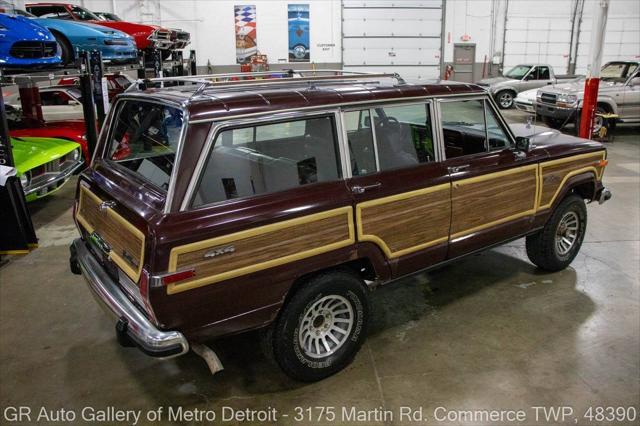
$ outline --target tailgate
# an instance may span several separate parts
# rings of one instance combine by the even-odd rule
[[[108,258],[114,263],[134,282],[138,282],[141,273],[144,257],[145,237],[142,232],[114,210],[115,203],[111,200],[104,200],[80,183],[79,188],[79,201],[76,216],[77,221],[86,232],[91,243],[99,246],[102,252],[108,254]]]

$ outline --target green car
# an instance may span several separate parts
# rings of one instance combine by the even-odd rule
[[[35,137],[13,137],[11,143],[15,166],[28,202],[41,198],[59,189],[83,163],[80,144],[62,139]]]

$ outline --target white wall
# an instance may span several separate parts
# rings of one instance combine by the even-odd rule
[[[257,42],[260,52],[267,55],[270,63],[288,63],[288,27],[287,4],[310,4],[310,27],[311,61],[318,63],[341,63],[341,7],[340,0],[292,0],[288,1],[266,0],[116,0],[77,0],[73,2],[97,11],[113,11],[114,2],[117,14],[123,19],[138,22],[146,22],[171,27],[181,28],[191,33],[192,42],[188,49],[196,49],[198,65],[206,65],[208,60],[213,65],[231,65],[236,63],[234,22],[234,5],[256,5],[257,23]]]
[[[505,68],[524,62],[541,62],[550,63],[558,74],[566,73],[568,66],[571,29],[574,0],[537,0],[533,1],[509,0],[505,53]],[[448,0],[445,29],[445,62],[453,62],[453,44],[461,42],[461,37],[466,34],[472,38],[468,42],[476,44],[476,63],[482,63],[486,54],[490,58],[501,54],[505,11],[507,0]],[[619,59],[640,59],[640,0],[610,0],[610,4],[605,41],[604,61]],[[599,0],[586,0],[584,7],[579,40],[576,73],[586,73],[590,47],[593,10]],[[492,9],[495,15],[492,21]]]
[[[93,10],[113,11],[113,5],[122,18],[133,21],[154,23],[171,27],[180,27],[192,33],[192,47],[197,51],[198,65],[206,65],[208,60],[214,65],[235,65],[234,4],[255,4],[257,9],[257,27],[258,49],[267,55],[272,64],[288,57],[287,4],[310,3],[311,61],[318,63],[341,63],[341,0],[78,0],[70,0]],[[486,57],[490,63],[493,56],[501,57],[505,9],[508,2],[507,38],[505,61],[507,66],[520,62],[549,62],[559,74],[567,71],[573,0],[446,0],[444,61],[453,62],[453,44],[462,42],[461,37],[467,34],[476,46],[476,63],[482,63]],[[610,0],[604,60],[640,58],[640,0]],[[580,34],[577,67],[577,73],[586,73],[591,34],[591,18],[597,0],[586,0]],[[322,48],[318,44],[333,46]]]
[[[603,64],[608,61],[622,59],[640,59],[640,0],[611,0],[609,10],[604,43]],[[589,51],[592,33],[593,17],[597,4],[596,0],[588,0],[585,5],[579,40],[576,73],[586,74],[589,60]]]

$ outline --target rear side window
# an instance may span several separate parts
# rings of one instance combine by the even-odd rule
[[[281,191],[303,185],[336,180],[341,177],[339,158],[333,116],[325,116],[299,120],[225,130],[218,134],[208,158],[191,206],[196,207],[225,200]]]
[[[168,188],[183,125],[183,111],[170,106],[148,102],[128,100],[120,103],[110,135],[110,141],[107,156],[107,161],[116,163],[127,168],[158,187],[166,191]]]

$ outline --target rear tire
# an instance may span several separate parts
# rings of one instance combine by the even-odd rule
[[[554,272],[564,269],[574,260],[580,249],[584,238],[587,221],[587,212],[584,200],[578,194],[569,194],[557,207],[541,231],[526,238],[526,250],[530,261],[540,268],[546,271]]]
[[[369,308],[367,290],[361,279],[351,273],[344,271],[333,271],[316,276],[305,282],[286,305],[271,329],[264,334],[263,346],[266,350],[268,359],[273,357],[285,374],[296,380],[310,382],[321,380],[341,370],[351,362],[366,338]]]

